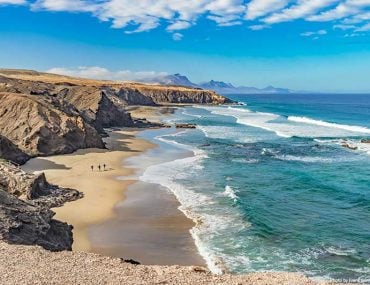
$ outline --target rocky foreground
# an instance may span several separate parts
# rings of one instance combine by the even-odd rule
[[[72,226],[67,224],[53,219],[55,213],[49,208],[62,206],[66,202],[72,201],[81,198],[82,194],[76,190],[61,188],[55,185],[49,184],[46,180],[44,174],[36,175],[28,174],[17,167],[7,162],[0,162],[0,239],[11,244],[39,245],[49,250],[54,251],[71,250],[73,241],[72,230]]]
[[[313,281],[299,274],[291,273],[256,273],[238,276],[226,274],[224,275],[214,275],[204,268],[198,267],[163,266],[149,266],[135,265],[128,263],[121,259],[105,257],[88,253],[66,251],[57,253],[46,251],[39,247],[31,246],[12,246],[0,242],[0,284],[128,284],[140,284],[203,285],[207,284],[244,285],[303,285],[328,284]]]

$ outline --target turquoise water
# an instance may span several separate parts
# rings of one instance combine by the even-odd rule
[[[179,109],[170,120],[197,124],[199,129],[165,133],[153,139],[174,148],[191,150],[195,155],[150,166],[141,176],[142,180],[163,185],[175,194],[182,205],[180,209],[188,216],[197,221],[197,226],[191,230],[199,250],[211,270],[218,273],[225,269],[235,273],[242,273],[254,271],[299,271],[314,277],[365,282],[370,282],[370,144],[360,143],[361,138],[370,138],[370,95],[306,95],[285,95],[229,96],[234,100],[244,102],[244,106],[192,107]],[[344,148],[342,144],[349,144],[353,149]]]

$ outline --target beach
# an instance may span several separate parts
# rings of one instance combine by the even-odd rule
[[[73,231],[74,237],[73,249],[77,251],[89,251],[91,247],[87,235],[87,230],[90,225],[100,223],[114,215],[113,208],[116,203],[124,199],[124,189],[134,181],[125,181],[114,179],[118,176],[129,175],[133,171],[123,167],[123,159],[155,146],[151,143],[135,138],[136,131],[129,130],[127,131],[109,131],[109,138],[106,138],[107,150],[95,149],[78,150],[74,154],[53,156],[45,158],[36,158],[31,160],[22,167],[25,171],[38,173],[44,172],[49,182],[55,184],[74,189],[83,192],[84,197],[76,201],[67,204],[60,208],[53,209],[56,213],[55,218],[73,225],[74,229]],[[103,172],[103,164],[106,164],[106,170]],[[102,171],[97,170],[100,163]],[[91,171],[91,165],[95,167]]]
[[[156,147],[156,145],[138,137],[139,130],[126,129],[122,130],[108,130],[109,137],[105,138],[107,150],[93,149],[79,150],[72,154],[32,159],[22,167],[25,171],[35,173],[44,172],[49,182],[63,187],[75,189],[83,193],[84,197],[76,201],[66,204],[62,207],[52,209],[56,212],[55,219],[74,225],[73,233],[74,237],[73,250],[80,251],[98,253],[109,256],[133,258],[144,264],[179,265],[204,265],[204,261],[197,252],[189,231],[194,226],[193,222],[184,216],[178,209],[179,204],[174,196],[150,183],[145,187],[136,184],[135,179],[130,179],[135,169],[125,166],[124,162],[127,158],[138,155],[148,150]],[[126,206],[123,211],[117,211],[117,204]],[[101,170],[97,169],[100,164]],[[118,179],[128,177],[128,179]]]

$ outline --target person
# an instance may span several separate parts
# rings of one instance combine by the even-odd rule
[[[91,171],[95,170],[94,169],[94,166],[92,164],[91,166]]]
[[[100,172],[101,170],[101,165],[99,163],[98,168]]]
[[[104,172],[106,169],[106,164],[103,164]]]

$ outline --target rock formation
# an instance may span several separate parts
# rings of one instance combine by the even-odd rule
[[[0,93],[0,134],[10,140],[22,151],[30,156],[45,156],[55,154],[71,153],[77,149],[95,147],[103,148],[104,145],[97,131],[82,118],[77,112],[72,109],[61,111],[67,106],[60,106],[60,102],[51,97],[8,93]]]
[[[134,120],[127,109],[128,105],[138,105],[153,106],[172,103],[179,104],[216,104],[231,103],[232,101],[211,91],[179,86],[171,86],[149,85],[137,83],[123,83],[111,81],[103,81],[83,79],[25,70],[0,70],[0,157],[21,164],[31,157],[70,153],[82,148],[105,148],[100,135],[108,127],[157,127],[162,125],[151,123],[146,120]]]
[[[10,164],[4,162],[0,164],[0,239],[13,244],[39,245],[51,251],[71,250],[73,240],[72,231],[72,226],[53,219],[55,213],[49,208],[60,206],[66,202],[75,200],[81,197],[81,193],[75,190],[69,189],[64,189],[48,184],[43,174],[37,176],[29,174]]]
[[[8,139],[5,137],[0,135],[0,157],[18,164],[22,164],[26,162],[29,158],[29,156],[22,151],[14,144]]]

